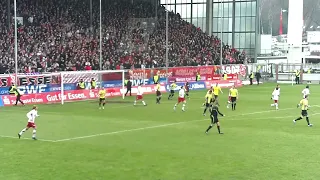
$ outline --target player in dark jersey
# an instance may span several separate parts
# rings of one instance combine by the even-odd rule
[[[156,89],[156,104],[160,104],[161,96],[162,98],[160,87],[161,89],[161,85],[158,83],[157,82]]]
[[[215,124],[217,124],[218,133],[221,134],[222,134],[224,133],[220,131],[220,123],[218,119],[218,114],[222,115],[220,116],[226,116],[220,112],[217,105],[213,105],[211,109],[210,110],[211,115],[210,116],[211,120],[211,124],[210,125],[205,132],[207,135],[209,131],[214,125]]]
[[[184,86],[185,89],[186,95],[189,99],[190,98],[189,95],[189,84],[190,83],[186,82],[185,87]]]

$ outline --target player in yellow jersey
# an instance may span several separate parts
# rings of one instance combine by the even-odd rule
[[[176,81],[174,81],[170,86],[170,93],[168,99],[169,100],[171,100],[173,97],[175,93],[175,90],[177,87]]]
[[[236,89],[234,85],[233,85],[231,89],[229,91],[230,99],[232,107],[233,112],[236,108],[236,102],[238,98],[238,94],[239,96],[238,91],[237,89]]]
[[[208,90],[206,94],[207,96],[210,92],[211,91],[212,93],[213,87],[212,85],[209,90]],[[206,106],[206,98],[205,101],[202,105],[202,106]],[[206,97],[206,96],[205,95],[205,97]]]
[[[102,89],[99,90],[99,109],[102,109],[100,108],[104,109],[105,104],[106,90],[102,88]]]
[[[205,117],[207,109],[211,107],[211,103],[213,102],[213,95],[211,90],[210,89],[208,93],[205,97],[206,103],[205,104],[205,108],[203,114]]]
[[[306,118],[306,120],[309,127],[312,127],[312,124],[310,124],[308,115],[308,111],[307,113],[309,107],[310,107],[308,103],[308,95],[306,95],[304,99],[303,98],[297,106],[298,107],[302,106],[301,107],[301,116],[294,120],[293,121],[294,125],[296,122],[297,121],[303,119],[305,116]]]
[[[215,99],[217,100],[220,92],[223,94],[222,90],[221,89],[221,88],[217,82],[216,84],[213,88],[213,94]]]

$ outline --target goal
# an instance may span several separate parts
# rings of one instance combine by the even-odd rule
[[[98,91],[94,91],[98,88],[103,88],[108,90],[107,96],[111,97],[122,96],[123,100],[124,99],[125,91],[125,71],[123,70],[109,70],[105,71],[87,71],[65,72],[61,72],[61,97],[65,97],[61,99],[61,104],[64,104],[65,100],[72,100],[72,95],[71,98],[66,90],[65,85],[65,84],[70,83],[77,83],[81,81],[81,80],[85,82],[85,90],[89,89],[89,98],[97,98],[98,96]],[[96,82],[97,86],[95,87],[91,87],[91,83],[90,83],[93,78]],[[77,96],[76,94],[73,96]]]
[[[12,82],[17,86],[19,91],[23,95],[21,99],[26,104],[43,104],[60,103],[80,101],[93,100],[98,98],[98,91],[102,88],[107,89],[107,98],[112,97],[124,98],[126,90],[124,83],[126,74],[126,70],[107,70],[103,71],[72,71],[48,73],[7,75],[1,75],[1,80],[6,79],[6,84],[9,86]],[[13,105],[15,101],[15,97],[12,95],[4,95],[2,98],[5,105]],[[93,79],[95,82],[95,88],[90,84]],[[80,81],[84,82],[84,87],[79,86]]]

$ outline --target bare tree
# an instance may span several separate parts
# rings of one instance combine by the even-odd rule
[[[273,27],[274,15],[274,11],[273,13],[274,9],[274,6],[271,6],[273,7],[269,9],[268,15],[268,19],[270,30],[271,36],[273,33]]]
[[[265,5],[268,0],[261,0],[259,10],[259,22],[260,20],[259,24],[260,22],[261,33],[264,34],[264,28],[263,23],[262,12],[265,7]]]

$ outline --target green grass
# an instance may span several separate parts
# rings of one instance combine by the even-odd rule
[[[133,97],[126,98],[124,102],[108,103],[105,110],[98,110],[96,102],[86,102],[68,103],[64,105],[39,105],[39,112],[40,116],[37,121],[39,141],[31,141],[31,130],[23,135],[24,139],[19,140],[15,136],[26,124],[26,114],[31,107],[6,107],[0,109],[1,120],[0,133],[0,180],[121,180],[268,180],[314,180],[319,179],[320,143],[320,132],[317,125],[320,107],[316,106],[320,102],[319,94],[320,86],[311,85],[311,96],[309,102],[313,106],[309,112],[311,121],[315,126],[311,128],[307,127],[306,121],[302,120],[293,125],[292,120],[300,115],[300,110],[295,107],[302,97],[301,92],[304,86],[281,86],[280,110],[276,111],[270,107],[271,102],[270,97],[275,84],[266,84],[259,86],[244,87],[239,89],[240,97],[236,112],[226,108],[224,104],[227,100],[227,90],[220,96],[221,110],[227,116],[220,118],[222,129],[225,135],[218,135],[215,126],[208,135],[203,134],[209,123],[209,118],[203,116],[201,106],[206,91],[191,91],[191,99],[187,102],[187,112],[173,111],[173,106],[176,100],[168,101],[165,94],[161,104],[156,106],[154,95],[146,96],[147,107],[140,106],[136,107],[132,106]]]

